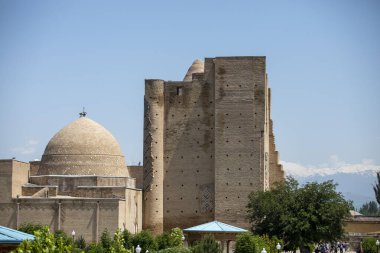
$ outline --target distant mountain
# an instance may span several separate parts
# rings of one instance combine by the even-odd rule
[[[352,200],[357,208],[361,207],[365,203],[371,201],[375,201],[375,197],[373,189],[373,186],[376,182],[376,172],[380,170],[380,166],[375,164],[370,160],[363,160],[362,163],[354,164],[349,164],[339,160],[336,156],[331,156],[329,163],[318,166],[305,166],[297,163],[282,161],[286,175],[292,176],[302,184],[309,182],[321,182],[331,180],[338,184],[337,190],[343,194],[347,200]]]
[[[338,184],[337,190],[343,194],[347,200],[352,200],[356,208],[360,208],[364,203],[371,201],[375,201],[375,197],[374,192],[372,187],[375,183],[376,179],[372,172],[370,173],[365,173],[362,172],[358,173],[339,173],[332,175],[317,175],[304,177],[300,177],[294,176],[300,183],[300,184],[304,184],[308,182],[323,182],[328,180],[332,180]]]

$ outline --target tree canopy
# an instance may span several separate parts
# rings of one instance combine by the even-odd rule
[[[368,202],[363,204],[361,208],[360,206],[359,212],[364,215],[369,216],[378,216],[380,212],[380,210],[377,203],[374,201],[370,201]]]
[[[377,183],[373,187],[375,194],[376,199],[378,204],[380,205],[380,172],[377,172]]]
[[[349,203],[343,198],[342,194],[336,191],[336,186],[332,181],[328,181],[321,183],[308,183],[301,188],[295,179],[288,177],[285,182],[277,185],[271,191],[261,192],[254,192],[249,195],[248,214],[252,227],[252,231],[261,235],[276,236],[284,241],[284,245],[285,249],[292,250],[305,246],[311,243],[316,243],[337,241],[342,237],[344,232],[343,227],[345,219],[349,217]]]

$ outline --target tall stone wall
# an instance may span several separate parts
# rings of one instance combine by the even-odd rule
[[[0,205],[0,225],[9,227],[16,228],[24,223],[34,223],[48,225],[52,231],[63,230],[69,235],[74,229],[77,236],[83,236],[86,241],[96,241],[100,236],[102,232],[106,229],[111,233],[115,232],[118,227],[123,228],[120,224],[126,224],[133,223],[125,213],[120,214],[120,206],[125,207],[125,201],[121,201],[117,199],[100,200],[78,199],[73,200],[65,199],[16,199],[9,203]],[[123,218],[119,223],[119,217]]]
[[[164,142],[164,207],[164,229],[168,230],[174,227],[188,227],[212,220],[213,220],[214,210],[214,121],[212,85],[205,83],[202,79],[203,75],[197,75],[198,78],[190,82],[169,82],[165,83],[165,130],[163,142]]]
[[[164,128],[164,81],[160,80],[146,80],[145,86],[144,109],[144,161],[143,184],[143,228],[148,229],[157,234],[162,233],[163,231],[163,182],[164,160],[163,140]]]
[[[282,166],[279,162],[279,154],[277,150],[276,149],[275,143],[275,139],[273,127],[273,123],[271,111],[271,90],[272,89],[268,88],[268,103],[269,107],[268,111],[269,115],[269,142],[268,140],[269,148],[269,181],[270,187],[272,187],[278,182],[280,182],[284,180],[285,174],[283,170]]]
[[[266,96],[265,77],[265,57],[227,57],[207,60],[205,62],[212,60],[215,66],[214,74],[215,82],[215,219],[242,227],[247,227],[246,212],[247,198],[250,192],[265,189],[264,167],[265,145]]]
[[[275,147],[270,111],[270,93],[267,82],[265,57],[218,57],[205,59],[204,73],[193,73],[191,77],[187,76],[185,81],[180,82],[155,80],[146,80],[144,128],[144,228],[154,227],[163,221],[165,231],[177,226],[189,227],[213,220],[218,220],[238,226],[247,228],[246,209],[249,192],[268,190],[275,180],[283,178],[283,172],[278,162],[278,156]]]

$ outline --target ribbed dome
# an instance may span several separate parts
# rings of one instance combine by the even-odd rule
[[[120,147],[118,143],[111,133],[102,126],[89,118],[81,117],[63,128],[53,136],[46,147],[41,160],[40,168],[38,172],[39,175],[87,175],[110,176],[128,176],[128,171],[126,167],[125,160]]]
[[[196,59],[192,64],[188,70],[183,80],[184,81],[192,81],[192,74],[195,73],[203,73],[204,71],[204,62],[198,59]]]

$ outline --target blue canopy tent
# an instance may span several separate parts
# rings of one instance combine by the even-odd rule
[[[188,243],[192,244],[193,242],[201,239],[204,234],[210,234],[214,236],[216,240],[220,242],[224,250],[226,246],[226,252],[229,253],[230,247],[230,242],[235,240],[237,233],[249,232],[247,230],[227,224],[217,221],[213,221],[192,227],[183,230],[184,234],[187,239]]]

